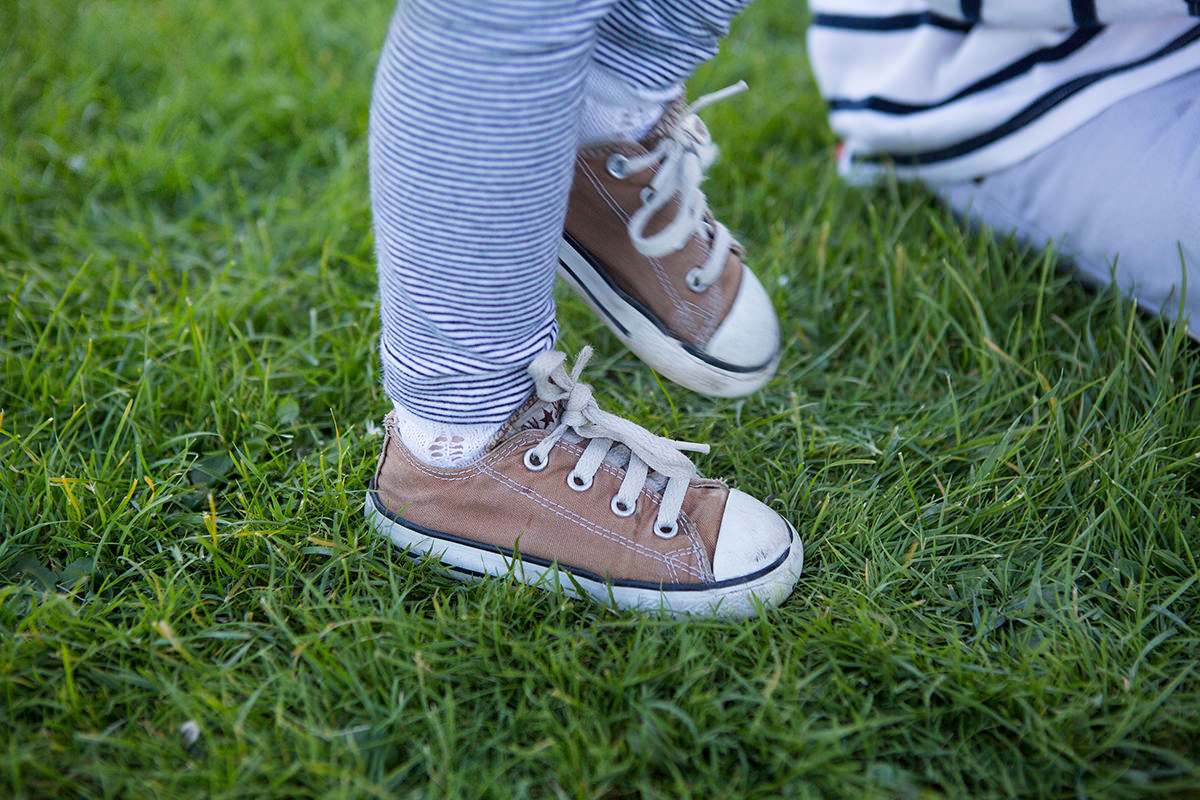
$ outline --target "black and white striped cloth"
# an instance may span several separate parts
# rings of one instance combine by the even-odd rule
[[[831,126],[845,140],[839,163],[843,175],[855,182],[868,182],[886,171],[933,182],[962,180],[1000,170],[1034,154],[1120,100],[1200,67],[1200,4],[1194,0],[810,0],[813,18],[808,37],[810,58],[819,86],[829,105]]]
[[[385,390],[394,402],[421,418],[450,423],[502,422],[532,391],[526,365],[555,342],[556,326],[552,289],[576,145],[582,91],[587,70],[606,69],[636,89],[660,90],[683,81],[699,63],[713,56],[730,20],[749,0],[402,0],[393,19],[377,71],[369,129],[371,193],[379,269]]]

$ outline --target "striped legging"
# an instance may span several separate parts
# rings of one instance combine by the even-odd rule
[[[385,390],[392,400],[418,416],[444,422],[501,422],[532,390],[525,369],[534,357],[553,346],[557,331],[552,289],[573,164],[585,74],[591,69],[607,69],[635,90],[661,91],[684,81],[697,65],[713,56],[730,20],[750,0],[401,0],[392,22],[376,77],[369,131],[371,193],[378,257]]]

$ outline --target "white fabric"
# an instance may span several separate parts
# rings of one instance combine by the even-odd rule
[[[1003,169],[1036,153],[1114,103],[1200,67],[1200,19],[1187,16],[1187,4],[1173,0],[1097,2],[1097,13],[1119,21],[1104,27],[1071,28],[1071,4],[1065,0],[986,0],[981,3],[983,25],[963,20],[958,0],[811,0],[814,22],[808,31],[809,54],[818,85],[830,105],[830,125],[845,142],[838,167],[851,182],[868,182],[892,171],[900,177],[944,181],[961,180]]]
[[[403,444],[414,456],[430,466],[441,468],[455,468],[463,466],[479,458],[500,428],[503,423],[457,424],[428,420],[415,415],[398,404],[394,404],[394,427]]]
[[[584,93],[579,122],[579,140],[581,145],[612,142],[640,141],[661,118],[667,104],[682,92],[682,86],[677,84],[665,90],[654,92],[634,88],[616,75],[593,63],[585,76]]]
[[[1103,286],[1113,282],[1142,306],[1173,318],[1182,312],[1190,336],[1200,339],[1200,148],[1200,74],[1200,69],[1120,102],[1031,158],[979,180],[930,184],[954,210],[1004,236],[1012,234],[1023,243],[1039,249],[1053,243],[1087,282]]]

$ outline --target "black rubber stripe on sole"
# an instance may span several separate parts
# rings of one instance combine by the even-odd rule
[[[515,552],[498,546],[477,542],[448,533],[436,531],[406,520],[394,514],[381,504],[375,479],[373,477],[368,486],[368,494],[376,510],[392,522],[429,538],[468,547],[483,552],[523,561],[546,568],[552,567],[572,575],[600,584],[623,588],[646,589],[664,592],[691,592],[730,588],[755,581],[778,568],[789,559],[795,536],[789,524],[789,531],[793,534],[788,546],[780,556],[770,564],[746,576],[708,583],[684,584],[653,583],[645,581],[608,579],[586,570],[557,562],[522,554],[518,556]],[[464,569],[470,572],[475,571],[454,565],[446,564],[449,569]]]

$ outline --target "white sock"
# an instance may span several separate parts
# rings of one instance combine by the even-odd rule
[[[414,456],[430,466],[442,468],[456,468],[472,462],[480,457],[504,423],[455,424],[432,421],[416,416],[397,404],[393,417],[395,431],[404,445]]]
[[[682,93],[682,85],[677,85],[661,90],[653,91],[638,89],[630,86],[617,76],[601,67],[592,65],[587,72],[579,128],[581,145],[618,141],[639,141],[650,131],[662,116],[666,105]]]

